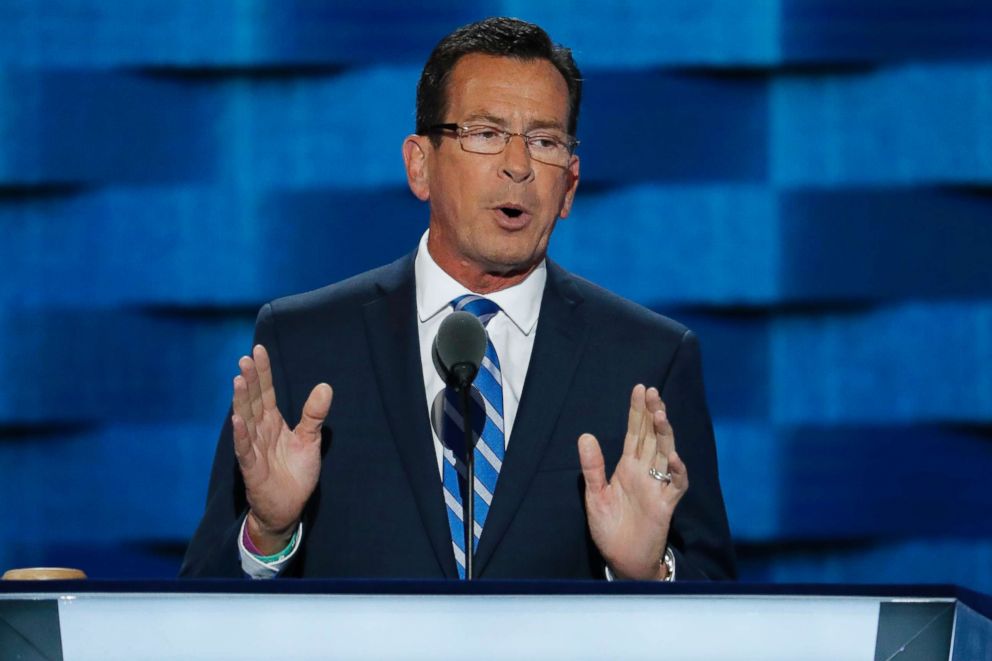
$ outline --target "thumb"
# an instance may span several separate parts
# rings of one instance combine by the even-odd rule
[[[313,441],[320,438],[320,430],[329,411],[333,394],[331,387],[325,383],[320,383],[313,389],[304,405],[301,418],[295,432],[303,441]]]
[[[587,494],[600,492],[606,486],[605,463],[600,446],[596,438],[591,434],[586,433],[581,435],[578,440],[578,449],[581,467],[586,484]]]

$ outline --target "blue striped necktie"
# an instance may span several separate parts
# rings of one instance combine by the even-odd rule
[[[503,390],[499,359],[491,341],[487,339],[487,347],[480,369],[472,385],[470,406],[472,429],[476,442],[475,454],[474,543],[476,550],[489,511],[504,456]],[[441,440],[444,446],[443,487],[455,558],[460,578],[465,578],[465,536],[463,524],[463,504],[467,488],[466,452],[459,394],[449,387],[444,392]],[[500,310],[499,305],[477,295],[463,295],[451,302],[455,311],[464,310],[474,314],[485,326]]]

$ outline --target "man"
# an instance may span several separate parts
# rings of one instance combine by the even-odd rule
[[[429,58],[418,86],[416,133],[404,140],[403,153],[410,190],[430,207],[429,228],[414,255],[341,283],[265,305],[259,315],[253,356],[242,358],[234,385],[233,412],[219,439],[205,515],[186,553],[183,576],[461,577],[465,575],[464,466],[451,425],[461,424],[430,353],[440,323],[456,307],[475,311],[487,324],[489,343],[475,393],[484,421],[477,457],[474,575],[480,578],[623,578],[652,580],[731,578],[734,564],[702,384],[697,341],[686,328],[569,274],[544,257],[556,221],[569,215],[579,179],[579,159],[574,150],[582,79],[568,49],[554,46],[538,26],[497,17],[461,28],[441,41]]]

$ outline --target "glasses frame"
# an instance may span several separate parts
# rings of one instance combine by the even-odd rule
[[[427,131],[430,135],[442,132],[454,132],[459,144],[464,152],[485,155],[494,155],[504,152],[512,137],[518,136],[523,139],[529,155],[533,160],[557,167],[567,167],[568,163],[550,163],[534,156],[531,150],[528,133],[513,132],[488,124],[469,124],[443,123],[430,126]],[[467,131],[476,128],[484,128],[489,129],[503,136],[503,146],[498,152],[480,152],[467,149],[462,139]],[[570,158],[580,143],[574,136],[565,134],[566,142],[555,139],[565,148]]]

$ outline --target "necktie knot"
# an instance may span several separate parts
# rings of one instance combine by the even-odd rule
[[[471,294],[467,294],[458,297],[453,300],[451,304],[455,311],[466,311],[478,317],[484,326],[500,311],[500,307],[494,302],[481,296]]]

